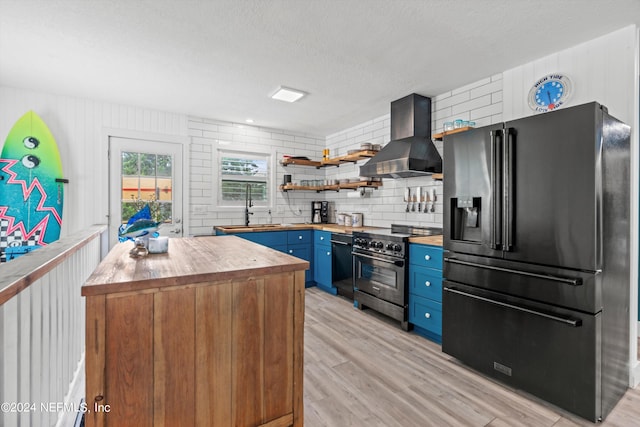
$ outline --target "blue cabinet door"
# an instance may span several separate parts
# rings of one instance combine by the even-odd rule
[[[314,230],[314,245],[323,245],[330,246],[331,234],[331,232],[318,230]]]
[[[293,231],[289,230],[291,231],[287,231],[287,243],[290,245],[312,244],[312,230],[305,230]]]
[[[313,264],[311,248],[310,244],[302,245],[289,245],[286,253],[288,254],[304,260],[309,261],[310,265],[309,269],[305,271],[305,282],[311,282],[313,279],[313,273],[311,267]]]
[[[332,287],[332,276],[331,272],[332,264],[332,258],[331,247],[327,245],[316,245],[314,249],[314,279],[317,284],[328,289]]]
[[[439,270],[429,269],[422,267],[415,266],[410,264],[409,293],[433,300],[442,303],[442,272]]]
[[[415,265],[433,269],[442,270],[443,264],[443,250],[439,247],[416,244],[411,244],[410,246],[409,263]]]
[[[441,342],[442,328],[442,304],[429,299],[414,295],[411,295],[409,305],[409,322],[422,329],[427,337],[437,342]]]

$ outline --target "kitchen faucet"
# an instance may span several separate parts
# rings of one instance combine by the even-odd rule
[[[249,215],[253,215],[253,212],[249,212],[249,208],[253,206],[251,192],[251,184],[246,184],[245,205],[245,226],[249,226]]]

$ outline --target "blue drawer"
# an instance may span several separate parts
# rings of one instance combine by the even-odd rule
[[[317,245],[326,245],[330,246],[331,234],[331,232],[318,230],[314,230],[314,244]]]
[[[442,275],[441,271],[410,265],[409,270],[410,274],[409,283],[410,288],[409,293],[433,300],[440,303],[442,302]]]
[[[411,244],[410,246],[409,263],[415,265],[435,269],[442,270],[443,262],[443,251],[441,247],[416,244]]]
[[[307,244],[311,244],[312,230],[301,230],[299,231],[287,231],[287,243],[290,245]]]
[[[426,330],[438,336],[442,336],[442,304],[428,299],[413,295],[410,295],[409,300],[409,322]]]

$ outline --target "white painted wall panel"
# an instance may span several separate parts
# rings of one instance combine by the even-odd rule
[[[65,201],[62,234],[65,235],[88,227],[93,224],[106,222],[108,211],[108,173],[107,142],[102,132],[108,128],[176,136],[187,136],[187,117],[181,114],[161,112],[136,107],[119,105],[72,97],[42,93],[4,86],[0,86],[0,144],[4,141],[14,123],[27,111],[32,110],[42,117],[56,139],[60,150],[65,177],[71,181],[65,185]]]

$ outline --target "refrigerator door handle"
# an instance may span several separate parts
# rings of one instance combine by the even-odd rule
[[[508,273],[527,276],[547,280],[555,281],[567,284],[573,286],[582,286],[582,278],[570,278],[524,271],[511,269],[502,267],[492,266],[459,260],[455,258],[446,257],[443,261],[456,264],[478,268],[491,270]]]
[[[490,131],[490,157],[491,161],[490,170],[491,201],[490,206],[490,217],[489,242],[490,248],[500,250],[502,247],[502,202],[501,198],[502,180],[501,174],[502,166],[502,148],[503,129]]]
[[[513,230],[514,200],[514,187],[513,183],[514,163],[514,144],[516,132],[514,128],[509,128],[505,131],[506,135],[506,140],[503,145],[503,199],[502,199],[504,218],[503,225],[503,235],[504,239],[503,248],[504,251],[510,251],[513,247]]]
[[[466,297],[471,298],[506,308],[542,317],[551,320],[566,324],[573,327],[580,327],[583,322],[579,319],[566,318],[520,306],[472,294],[454,288],[446,287],[443,290],[450,292]]]

